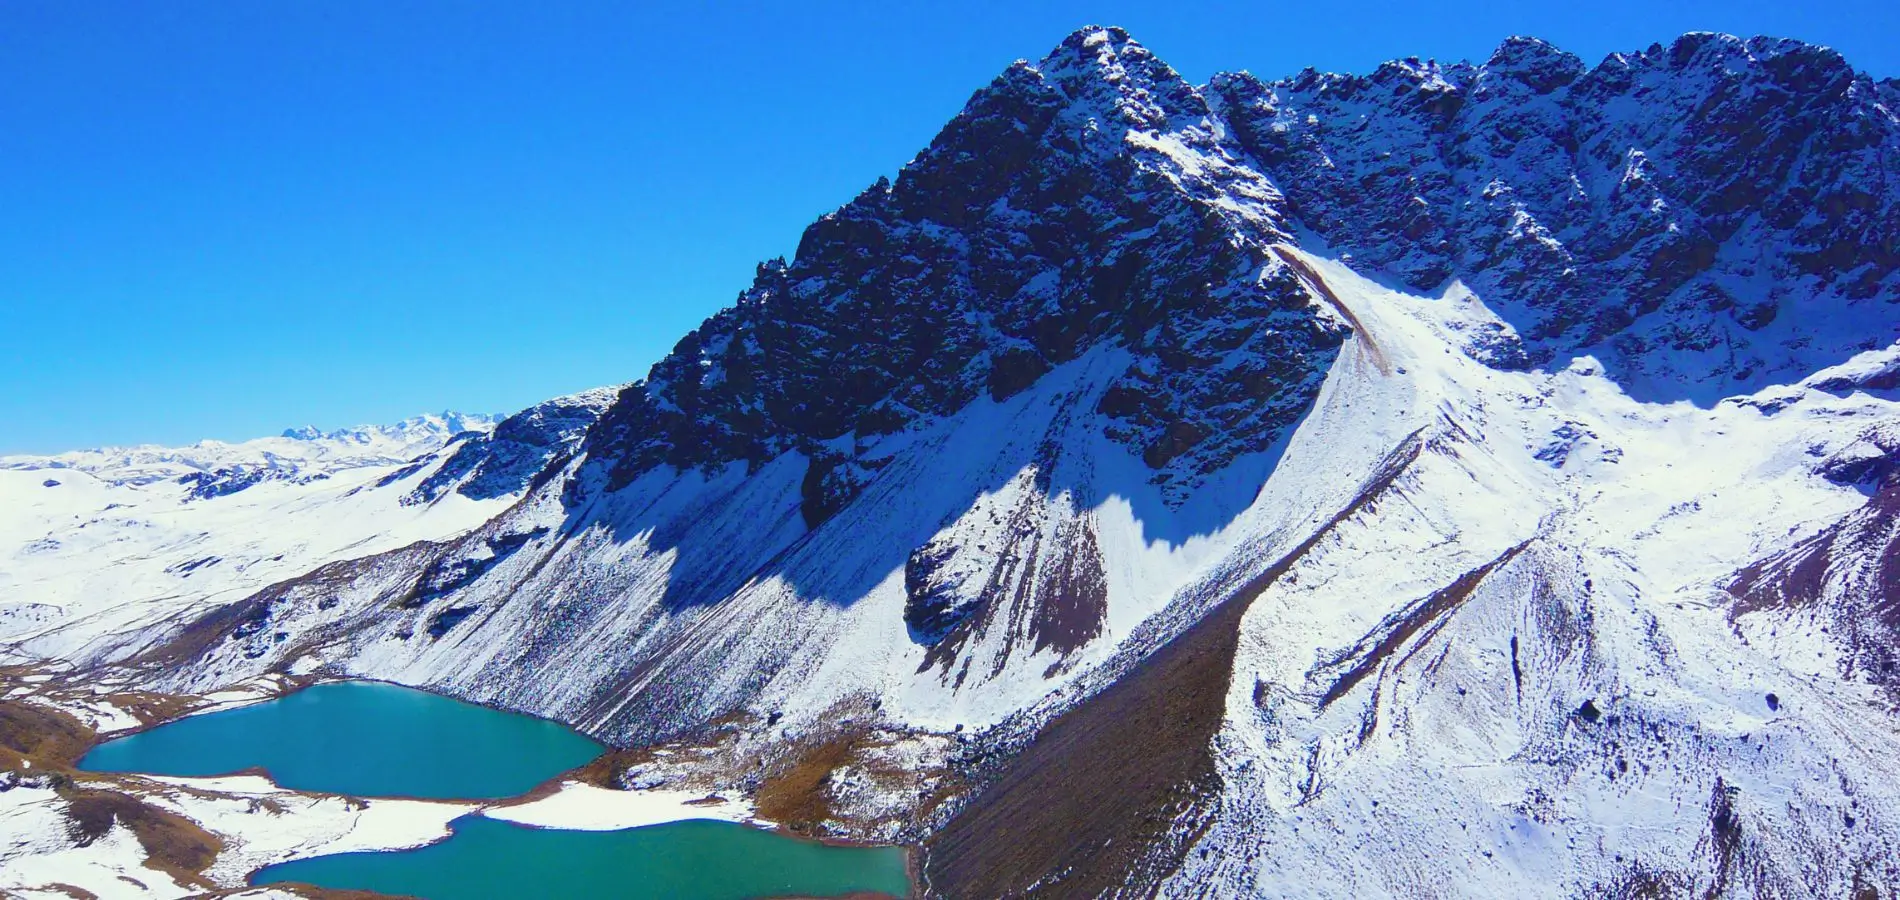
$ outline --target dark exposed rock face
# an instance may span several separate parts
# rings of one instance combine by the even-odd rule
[[[1812,611],[1842,648],[1842,676],[1870,680],[1900,692],[1900,479],[1888,477],[1865,505],[1834,525],[1787,550],[1742,570],[1726,588],[1736,599],[1731,619],[1762,610]]]
[[[904,572],[906,596],[904,619],[915,640],[927,644],[934,644],[963,622],[976,607],[977,598],[959,593],[958,583],[943,576],[945,567],[955,555],[956,545],[934,541],[914,551],[907,559]]]
[[[1086,519],[1066,521],[1055,537],[1053,551],[1037,576],[1038,601],[1031,619],[1031,633],[1037,650],[1052,648],[1062,654],[1072,653],[1100,635],[1108,613],[1108,587],[1105,564],[1094,528]]]
[[[1303,75],[1275,83],[1226,74],[1197,89],[1117,29],[1079,30],[1041,61],[1016,63],[980,92],[893,181],[880,181],[806,230],[793,259],[765,262],[737,302],[682,339],[646,380],[608,395],[560,399],[522,413],[462,447],[413,497],[510,495],[579,453],[587,461],[558,494],[571,511],[661,466],[742,472],[777,463],[792,473],[803,526],[816,530],[854,506],[905,447],[896,432],[982,404],[1032,404],[1041,379],[1086,373],[1074,420],[1144,463],[1170,503],[1242,454],[1268,449],[1310,406],[1354,317],[1287,245],[1315,234],[1359,268],[1426,291],[1460,278],[1509,321],[1474,324],[1461,349],[1487,364],[1512,369],[1586,351],[1610,357],[1620,381],[1686,396],[1835,364],[1868,341],[1890,341],[1900,325],[1897,88],[1854,73],[1832,52],[1792,42],[1696,35],[1590,67],[1543,42],[1513,38],[1482,65],[1393,62],[1366,76]],[[1088,514],[1101,495],[1063,500],[1040,463],[1030,485],[996,511],[1006,531],[914,532],[901,541],[909,634],[930,649],[922,668],[953,681],[1052,649],[1060,659],[1103,634],[1108,564]],[[469,538],[428,561],[399,606],[451,605],[513,550]],[[1817,466],[1824,477],[1860,487],[1890,482],[1900,438],[1872,433]],[[701,581],[740,580],[776,559],[799,535],[746,533],[771,553],[710,552],[692,562]],[[1774,602],[1755,581],[1794,578],[1784,602],[1802,602],[1807,576],[1833,552],[1778,561],[1736,584],[1749,605]],[[1892,366],[1815,383],[1822,390],[1893,390]],[[1535,456],[1556,467],[1591,433],[1566,423]],[[1094,465],[1098,446],[1064,433],[1055,448]],[[667,594],[672,612],[719,591],[685,586]],[[669,523],[644,539],[665,549],[689,526]],[[768,517],[789,496],[748,497]],[[965,651],[1000,633],[981,662]],[[1869,510],[1896,507],[1885,488]]]
[[[1235,165],[1200,93],[1117,28],[1079,31],[1040,64],[1017,63],[976,96],[893,183],[882,181],[806,230],[794,260],[766,262],[740,301],[685,338],[604,420],[590,449],[613,462],[614,484],[658,465],[757,464],[793,449],[826,460],[813,478],[821,483],[854,453],[819,446],[895,432],[921,417],[950,414],[981,397],[1005,401],[1051,369],[1098,347],[1123,347],[1131,357],[1107,413],[1110,433],[1149,461],[1163,483],[1188,482],[1269,441],[1306,409],[1346,329],[1321,311],[1266,247],[1286,238],[1275,210],[1278,196],[1260,175]],[[807,492],[808,519],[818,521],[849,485],[834,479]]]
[[[432,638],[440,639],[456,626],[477,612],[477,608],[457,606],[445,609],[435,614],[430,618],[427,630]]]
[[[1894,479],[1894,473],[1900,470],[1900,431],[1890,428],[1873,427],[1864,431],[1859,439],[1824,458],[1816,468],[1816,473],[1837,484],[1862,486],[1872,488]]]
[[[455,454],[403,499],[406,504],[432,502],[451,490],[476,500],[508,496],[520,492],[548,467],[571,456],[587,432],[617,395],[613,390],[603,389],[555,398],[503,419],[491,433],[467,435]]]
[[[188,498],[196,500],[204,500],[239,492],[271,478],[273,474],[269,469],[236,467],[227,467],[207,472],[192,472],[180,477],[178,482],[189,487]]]
[[[1108,588],[1104,562],[1092,524],[1085,518],[1063,518],[1046,525],[1047,510],[1033,500],[1012,510],[1000,564],[993,567],[971,567],[963,557],[961,545],[951,540],[932,541],[911,554],[904,568],[906,597],[904,618],[914,640],[931,647],[923,669],[942,666],[948,676],[960,681],[969,676],[970,661],[958,653],[982,629],[998,628],[1012,636],[1003,658],[993,664],[1002,666],[1012,650],[1026,656],[1048,648],[1064,658],[1101,634],[1108,611]],[[1027,619],[1027,628],[1007,628],[1012,619]],[[1031,646],[1015,648],[1018,639]]]
[[[303,473],[293,467],[234,465],[207,471],[192,472],[178,478],[178,483],[188,486],[188,500],[206,500],[234,494],[268,481],[288,481],[300,484],[321,480],[330,477],[327,473]]]
[[[1382,271],[1421,291],[1460,277],[1520,329],[1537,361],[1575,352],[1596,352],[1640,392],[1705,398],[1815,369],[1892,338],[1900,315],[1900,91],[1855,72],[1832,50],[1791,41],[1691,33],[1669,47],[1612,56],[1595,68],[1539,40],[1511,38],[1484,65],[1391,62],[1367,76],[1304,74],[1267,85],[1245,74],[1216,76],[1209,90],[1240,143],[1285,193],[1287,212],[1368,270]]]
[[[404,608],[419,608],[472,583],[496,565],[532,541],[546,535],[549,529],[542,527],[524,532],[491,534],[478,543],[471,542],[459,552],[440,556],[424,568],[411,590],[397,604]]]

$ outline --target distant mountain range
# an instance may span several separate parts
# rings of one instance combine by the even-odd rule
[[[17,470],[68,469],[86,473],[115,484],[135,485],[223,471],[270,472],[274,477],[291,479],[328,474],[342,469],[398,463],[438,450],[465,432],[489,432],[502,417],[445,412],[411,418],[392,425],[370,425],[324,432],[310,426],[286,429],[281,436],[234,443],[207,440],[187,447],[108,447],[42,456],[24,455],[0,456],[0,468]]]
[[[378,677],[557,718],[624,747],[619,784],[737,791],[794,832],[916,844],[931,896],[1892,897],[1900,887],[1900,187],[1900,82],[1866,77],[1828,48],[1702,33],[1590,65],[1537,39],[1511,38],[1483,63],[1390,62],[1368,75],[1220,76],[1194,86],[1118,28],[1087,28],[997,76],[911,163],[806,229],[793,258],[767,261],[736,303],[692,331],[640,382],[554,400],[504,419],[441,415],[382,429],[0,461],[0,637],[19,660],[54,658],[161,690],[203,692],[272,671]]]

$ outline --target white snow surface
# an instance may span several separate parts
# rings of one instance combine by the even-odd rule
[[[71,898],[53,884],[85,885],[103,900],[126,898],[181,897],[190,892],[161,873],[141,867],[144,853],[137,839],[128,829],[117,827],[87,847],[78,847],[67,837],[68,819],[50,790],[16,787],[0,793],[0,854],[0,890],[31,898]]]
[[[754,821],[751,803],[701,792],[670,790],[612,790],[578,782],[563,782],[555,793],[523,803],[490,805],[481,811],[487,817],[535,827],[575,830],[618,830],[693,819],[706,819],[745,823]]]
[[[1163,893],[1189,895],[1413,897],[1435,884],[1458,896],[1590,896],[1629,886],[1642,861],[1693,894],[1753,889],[1775,896],[1845,896],[1861,874],[1891,863],[1900,844],[1900,745],[1879,690],[1839,678],[1825,635],[1755,646],[1729,625],[1725,582],[1738,569],[1858,508],[1865,496],[1815,476],[1812,463],[1874,423],[1894,421],[1900,406],[1865,395],[1769,388],[1786,406],[1743,398],[1706,408],[1635,403],[1584,359],[1562,372],[1501,373],[1449,351],[1446,316],[1473,297],[1413,298],[1384,289],[1335,262],[1308,257],[1365,327],[1353,344],[1382,351],[1390,370],[1365,365],[1370,353],[1346,354],[1274,481],[1290,475],[1297,458],[1352,442],[1372,405],[1389,432],[1419,428],[1434,439],[1377,510],[1347,519],[1248,608],[1217,753],[1224,785],[1212,822]],[[1423,602],[1486,564],[1497,564],[1455,607],[1399,638],[1342,693],[1340,677]],[[1752,876],[1724,874],[1710,826],[1718,780],[1731,794]],[[1361,415],[1336,419],[1328,412],[1351,401]],[[1587,701],[1602,719],[1579,714]]]
[[[160,808],[187,817],[225,840],[225,850],[204,874],[213,884],[240,885],[257,868],[297,858],[355,851],[407,849],[447,838],[449,822],[476,809],[468,803],[386,799],[361,800],[332,795],[316,795],[281,789],[262,777],[233,776],[218,778],[145,777],[130,781],[129,793]],[[70,836],[63,801],[49,788],[22,785],[0,792],[0,889],[24,897],[71,897],[53,885],[72,885],[102,898],[178,898],[201,895],[203,888],[183,884],[144,864],[146,854],[134,833],[117,823],[105,836],[81,847]]]
[[[391,592],[406,589],[425,557],[401,554],[372,561],[353,584],[321,588],[328,607],[299,592],[273,613],[272,627],[293,634],[347,634],[315,652],[317,662],[351,674],[427,686],[562,718],[612,738],[698,722],[738,703],[782,712],[792,727],[820,724],[837,701],[860,693],[882,697],[888,714],[906,724],[944,731],[999,722],[1104,658],[1207,560],[1218,558],[1242,532],[1215,525],[1245,503],[1271,465],[1271,447],[1235,463],[1185,506],[1169,507],[1136,458],[1104,436],[1090,412],[1103,374],[1126,363],[1113,350],[1089,354],[1002,403],[980,400],[954,418],[883,439],[876,452],[889,460],[861,497],[818,531],[805,528],[796,503],[805,461],[794,453],[750,473],[736,465],[713,474],[658,469],[590,509],[571,512],[551,489],[533,495],[465,540],[446,558],[493,558],[487,543],[498,535],[539,533],[469,586],[413,613],[392,609]],[[921,668],[926,652],[904,625],[904,562],[909,551],[936,537],[951,543],[975,572],[994,569],[1012,535],[1035,533],[1048,540],[1075,520],[1088,520],[1100,541],[1109,589],[1104,635],[1064,661],[1052,650],[1024,646],[1016,610],[975,635],[953,669]],[[235,641],[222,644],[170,686],[200,691],[284,661],[277,648]],[[434,612],[453,606],[480,610],[437,640],[422,635]],[[637,669],[638,679],[603,700],[602,685]],[[566,639],[590,634],[588,653],[572,653]],[[640,691],[666,683],[665,706]],[[1051,445],[1063,448],[1058,458],[1037,455]]]
[[[477,502],[453,493],[425,506],[402,506],[399,499],[443,459],[460,429],[490,428],[490,418],[446,415],[308,437],[276,437],[236,444],[211,442],[175,449],[148,447],[84,451],[49,457],[0,457],[0,656],[86,661],[127,656],[139,647],[125,640],[187,614],[236,600],[268,584],[301,575],[324,563],[386,551],[421,540],[442,540],[464,532],[506,508],[512,497]],[[262,472],[264,476],[240,491],[194,498],[192,485],[178,480],[222,471]]]

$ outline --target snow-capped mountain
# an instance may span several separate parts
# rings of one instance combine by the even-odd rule
[[[302,426],[283,430],[281,437],[310,441],[325,441],[366,446],[379,440],[412,441],[426,441],[432,438],[451,438],[465,432],[483,432],[491,430],[501,420],[501,416],[485,414],[466,414],[453,411],[414,417],[391,424],[364,425],[325,432],[314,426]]]
[[[1858,75],[1832,51],[1793,42],[1697,35],[1590,66],[1541,42],[1514,38],[1483,64],[1389,63],[1370,76],[1222,77],[1194,87],[1117,28],[1088,28],[997,77],[907,167],[808,228],[793,259],[766,262],[738,302],[686,336],[643,382],[539,406],[446,448],[374,494],[381,512],[477,503],[430,540],[334,548],[244,595],[166,601],[88,631],[85,661],[128,664],[154,687],[203,691],[278,670],[382,677],[553,716],[625,745],[669,744],[623,771],[627,785],[691,784],[772,796],[788,772],[823,772],[782,821],[799,830],[920,843],[925,889],[939,896],[1891,896],[1900,889],[1900,731],[1895,724],[1894,453],[1900,449],[1900,85]]]
[[[437,452],[463,434],[491,432],[501,417],[448,412],[411,418],[392,425],[370,425],[324,432],[310,426],[288,429],[279,436],[234,443],[208,440],[186,447],[109,447],[43,456],[0,456],[0,469],[24,471],[71,469],[113,485],[134,486],[184,479],[198,499],[235,492],[263,481],[306,482],[326,478],[348,469],[404,464]]]
[[[235,443],[207,441],[187,447],[108,448],[55,455],[0,457],[0,536],[0,641],[16,656],[78,660],[117,656],[117,636],[245,595],[328,562],[460,535],[498,513],[521,493],[531,475],[494,475],[481,495],[412,498],[426,484],[462,469],[503,469],[577,443],[602,404],[560,397],[507,418],[449,413],[327,432],[301,427],[275,437]]]

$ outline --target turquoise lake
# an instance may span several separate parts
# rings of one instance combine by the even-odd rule
[[[190,776],[220,775],[260,766],[285,787],[358,795],[480,800],[516,796],[603,753],[603,746],[559,724],[383,683],[343,682],[320,685],[252,706],[191,717],[101,744],[80,760],[82,770]],[[727,822],[696,820],[614,831],[536,829],[471,814],[455,821],[450,839],[414,850],[339,854],[292,861],[255,872],[253,885],[291,881],[434,900],[477,898],[747,900],[794,895],[820,898],[868,891],[904,897],[909,891],[905,852],[896,847],[831,847]]]
[[[344,854],[294,861],[262,869],[251,883],[303,882],[329,888],[366,890],[438,900],[490,900],[494,898],[615,898],[619,900],[734,900],[794,896],[824,897],[871,891],[903,897],[909,889],[904,853],[896,848],[835,847],[806,842],[731,823],[699,820],[625,830],[598,832],[535,829],[473,815],[455,821],[452,839],[412,851]]]
[[[277,784],[292,788],[370,796],[403,796],[438,799],[498,799],[517,795],[560,773],[586,763],[604,751],[602,745],[555,722],[500,711],[396,685],[368,682],[339,682],[314,686],[277,699],[236,709],[190,717],[100,745],[80,760],[81,770],[188,776],[218,775],[263,766]]]

